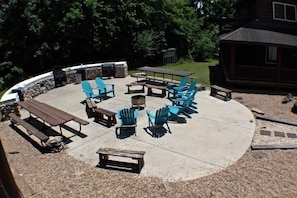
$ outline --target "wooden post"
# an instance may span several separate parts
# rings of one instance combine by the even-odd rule
[[[278,47],[277,48],[277,64],[276,81],[279,83],[281,79],[281,74],[282,58],[282,48]]]
[[[230,79],[233,80],[235,79],[235,75],[236,59],[236,46],[235,44],[231,44],[231,48],[230,52],[231,50],[230,57],[230,67],[229,69]]]

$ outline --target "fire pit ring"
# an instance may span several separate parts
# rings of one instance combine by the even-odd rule
[[[140,106],[144,105],[145,108],[146,105],[145,100],[145,96],[143,95],[134,95],[136,96],[132,96],[131,99],[132,107],[137,106],[139,109],[140,107]]]

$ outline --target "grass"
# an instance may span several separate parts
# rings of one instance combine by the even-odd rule
[[[209,60],[204,62],[184,61],[180,60],[179,62],[162,66],[158,66],[158,67],[166,69],[176,70],[187,71],[193,72],[193,75],[191,75],[197,79],[199,84],[203,84],[203,85],[208,87],[210,86],[209,73],[209,66],[214,66],[218,64],[218,60]],[[1,98],[3,94],[8,90],[6,89],[0,91],[0,98]],[[129,70],[129,74],[135,73],[140,71],[134,70]],[[179,80],[182,78],[174,76],[174,80],[180,81]],[[166,78],[171,79],[171,76],[165,76]],[[161,77],[161,76],[162,75],[158,76]]]
[[[192,76],[196,78],[199,84],[203,84],[205,86],[209,87],[210,85],[210,78],[209,66],[214,66],[218,64],[218,60],[209,60],[204,62],[184,61],[180,61],[176,63],[162,66],[158,66],[159,68],[175,70],[188,71],[193,72],[193,74]],[[130,74],[135,73],[140,71],[134,70],[130,70],[129,73]],[[173,78],[178,81],[182,78],[178,77],[175,77]],[[165,77],[171,79],[171,76],[166,76],[165,74]],[[148,75],[153,75],[149,73]],[[158,76],[161,77],[161,75]]]
[[[0,100],[3,95],[8,89],[3,89],[5,90],[1,90],[0,93]]]

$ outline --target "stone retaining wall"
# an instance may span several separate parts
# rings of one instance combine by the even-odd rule
[[[1,109],[0,121],[10,120],[9,119],[9,113],[14,113],[19,116],[20,116],[20,114],[19,109],[17,104],[13,101],[14,102],[8,102],[4,104],[5,103],[0,103],[0,111]]]
[[[32,99],[41,94],[46,93],[50,90],[55,88],[55,82],[54,75],[48,73],[39,79],[35,77],[37,79],[27,82],[23,82],[14,89],[11,89],[16,91],[12,93],[18,92],[18,96],[20,93],[22,96],[19,100],[21,99],[25,100]],[[76,75],[81,74],[84,78],[84,80],[92,80],[96,78],[102,76],[102,68],[100,64],[89,65],[83,65],[64,69],[66,76],[66,84],[77,83]],[[8,114],[12,112],[19,115],[19,111],[16,103],[19,99],[16,98],[9,100],[9,102],[0,102],[0,106],[1,110],[0,120],[9,120]],[[115,65],[115,76],[113,77],[120,78],[125,78],[128,74],[128,68],[126,62],[118,62]]]

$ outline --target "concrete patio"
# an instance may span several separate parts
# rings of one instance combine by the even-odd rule
[[[172,133],[165,133],[159,138],[153,137],[147,132],[148,120],[145,110],[148,109],[153,112],[157,109],[171,103],[167,98],[163,98],[150,96],[146,96],[146,107],[139,112],[137,131],[137,135],[132,134],[118,139],[115,134],[115,126],[108,128],[95,122],[93,118],[88,119],[83,102],[85,97],[80,84],[68,84],[68,85],[50,90],[45,94],[38,95],[35,99],[46,103],[66,111],[90,122],[90,124],[82,127],[82,135],[74,136],[73,133],[63,128],[63,135],[69,138],[68,148],[66,152],[78,159],[86,162],[90,164],[95,168],[99,161],[98,154],[95,152],[101,147],[107,147],[130,150],[137,150],[146,152],[144,159],[145,164],[139,176],[144,177],[150,176],[163,178],[164,180],[171,181],[189,180],[205,176],[219,171],[234,163],[244,154],[251,144],[255,128],[255,122],[253,114],[243,105],[233,100],[226,102],[208,95],[209,91],[199,91],[196,96],[196,101],[198,104],[198,114],[192,114],[192,118],[186,118],[188,123],[184,124],[173,122],[169,123]],[[129,76],[125,78],[118,78],[104,79],[105,83],[110,84],[115,84],[115,92],[116,96],[98,103],[97,106],[103,108],[116,112],[121,108],[131,108],[131,96],[136,94],[127,94],[127,88],[124,84],[131,83],[137,79]],[[78,129],[78,124],[74,122],[70,122],[66,124],[74,129]],[[95,87],[95,80],[88,81]],[[27,114],[23,112],[24,117]]]

